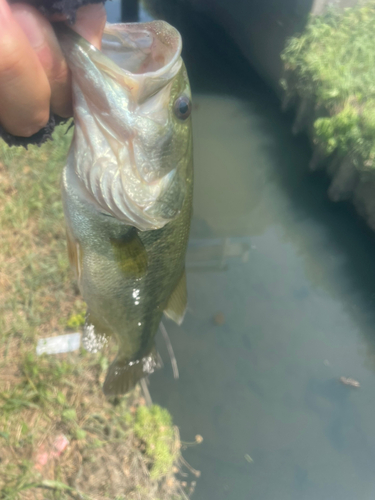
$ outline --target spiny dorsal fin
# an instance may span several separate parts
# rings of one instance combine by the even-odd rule
[[[185,269],[177,285],[171,295],[164,311],[165,315],[179,325],[181,325],[183,321],[186,312],[187,304],[187,295],[186,278],[186,274]]]

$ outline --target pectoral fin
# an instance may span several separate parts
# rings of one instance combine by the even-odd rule
[[[137,233],[136,229],[134,227],[127,235],[120,239],[112,239],[111,243],[115,258],[121,271],[127,276],[138,277],[143,276],[146,272],[148,264],[148,257],[144,246]]]
[[[164,311],[165,315],[179,325],[181,325],[183,321],[186,312],[187,304],[187,295],[186,278],[186,274],[185,269],[177,285],[171,295],[168,302],[167,306]]]

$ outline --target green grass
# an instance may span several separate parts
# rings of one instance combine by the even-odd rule
[[[367,3],[346,9],[342,12],[331,9],[321,16],[312,16],[302,34],[289,40],[282,54],[286,72],[282,83],[289,97],[298,96],[314,103],[316,115],[314,126],[315,142],[326,155],[336,153],[341,156],[351,154],[354,160],[358,159],[358,166],[373,167],[375,155],[375,49],[374,41],[375,25],[375,2],[372,0]]]
[[[40,148],[30,146],[29,150],[10,148],[0,141],[0,472],[0,500],[81,498],[87,500],[123,498],[133,500],[181,499],[181,484],[175,478],[176,464],[180,459],[179,442],[168,412],[158,407],[147,409],[138,389],[125,397],[109,401],[103,395],[102,386],[109,363],[114,357],[117,349],[114,345],[107,346],[102,353],[90,354],[83,350],[74,353],[37,357],[35,353],[37,339],[81,330],[86,306],[78,294],[68,263],[60,188],[60,178],[71,139],[71,132],[65,135],[66,125],[56,129],[53,142],[48,142]],[[44,465],[38,464],[38,456],[43,452],[52,452],[56,435],[68,438],[69,446],[59,458],[52,458]]]
[[[46,143],[42,148],[31,146],[27,152],[22,148],[9,148],[0,141],[0,231],[2,238],[0,257],[0,288],[3,300],[0,300],[0,343],[12,336],[17,336],[26,341],[32,341],[39,333],[63,332],[64,323],[75,299],[75,292],[72,282],[66,252],[65,233],[59,183],[66,156],[71,140],[71,133],[65,135],[65,127],[60,127],[55,134],[55,141]]]
[[[133,414],[137,414],[143,403],[138,393],[134,393],[112,404],[105,399],[101,390],[103,372],[103,355],[83,357],[78,353],[56,357],[37,357],[31,353],[26,353],[16,361],[20,372],[15,383],[0,391],[0,498],[8,499],[29,498],[45,498],[48,490],[52,498],[80,497],[85,498],[112,498],[126,487],[128,498],[137,498],[138,485],[144,488],[143,498],[153,498],[154,491],[164,490],[167,498],[171,498],[165,489],[166,479],[169,479],[169,488],[175,484],[172,474],[173,463],[177,457],[173,455],[174,441],[169,443],[172,462],[157,479],[163,479],[161,486],[148,475],[148,468],[152,469],[156,461],[142,451],[133,426]],[[35,466],[40,451],[53,449],[53,439],[59,435],[65,435],[69,442],[69,449],[57,460],[52,458],[50,463],[38,470]],[[142,423],[138,422],[138,432],[142,432]],[[115,471],[116,480],[108,480]],[[174,433],[170,422],[169,433]]]
[[[154,404],[151,408],[143,407],[139,407],[135,416],[134,425],[134,432],[145,444],[146,454],[152,461],[153,465],[150,474],[152,478],[158,479],[166,474],[171,468],[175,460],[174,454],[172,452],[175,439],[172,424],[171,417],[168,411]]]

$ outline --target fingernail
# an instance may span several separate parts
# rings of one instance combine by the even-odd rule
[[[10,8],[6,0],[0,0],[0,27],[3,29],[7,28],[11,18],[11,13]]]
[[[30,45],[35,49],[39,47],[44,44],[45,39],[43,31],[38,21],[35,17],[34,14],[26,9],[15,6],[13,10],[13,15],[16,21],[20,26],[24,32],[29,41]]]

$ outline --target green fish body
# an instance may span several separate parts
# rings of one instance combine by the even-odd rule
[[[193,179],[190,89],[186,71],[180,56],[181,40],[177,31],[163,21],[142,24],[108,25],[105,32],[102,51],[96,50],[77,34],[63,26],[56,31],[72,72],[75,119],[75,134],[62,180],[62,193],[67,231],[68,253],[82,295],[88,306],[83,343],[89,351],[99,350],[109,336],[114,335],[119,345],[118,355],[109,368],[103,389],[106,395],[125,394],[141,379],[153,371],[157,363],[154,341],[163,313],[178,323],[182,322],[186,308],[185,256],[192,212]]]

